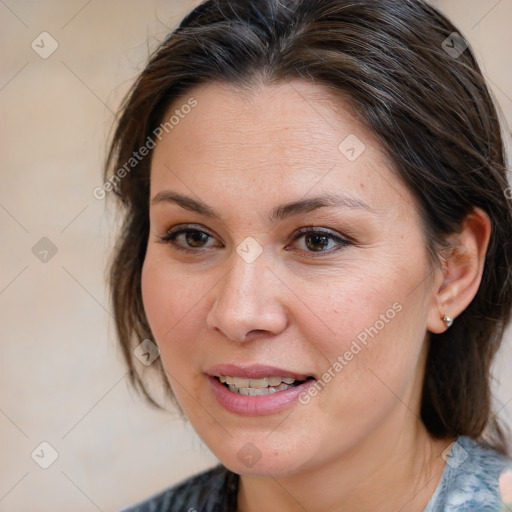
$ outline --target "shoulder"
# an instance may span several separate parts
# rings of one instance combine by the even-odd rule
[[[499,484],[500,473],[512,468],[512,461],[494,450],[464,436],[460,436],[452,445],[446,458],[446,464],[439,485],[424,512],[501,512],[503,505],[500,497]]]
[[[119,512],[218,512],[231,510],[238,488],[238,476],[220,464],[212,469],[191,477],[134,505],[123,509]]]

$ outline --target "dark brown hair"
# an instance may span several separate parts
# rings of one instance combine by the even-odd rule
[[[296,78],[326,86],[348,102],[363,124],[377,137],[404,183],[416,197],[421,211],[428,251],[434,263],[447,235],[459,232],[464,219],[474,206],[482,208],[491,218],[492,232],[481,285],[473,301],[445,333],[431,335],[422,395],[421,418],[431,435],[441,438],[466,435],[508,453],[507,433],[492,412],[491,362],[498,349],[510,315],[512,296],[512,206],[508,197],[504,150],[496,108],[471,49],[465,48],[456,28],[437,10],[420,0],[210,0],[196,7],[157,49],[124,101],[108,157],[105,173],[106,182],[124,206],[124,222],[110,269],[110,281],[117,333],[134,386],[158,407],[147,390],[132,350],[152,333],[144,312],[141,291],[141,273],[149,232],[149,197],[150,155],[121,177],[120,169],[154,134],[171,104],[199,84],[220,81],[245,87],[258,82],[277,83]],[[155,363],[170,393],[160,360]]]

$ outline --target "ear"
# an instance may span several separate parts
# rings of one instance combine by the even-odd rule
[[[450,246],[441,256],[442,265],[436,272],[433,301],[427,319],[427,329],[433,333],[441,333],[447,330],[447,326],[442,317],[446,315],[454,319],[464,311],[474,298],[479,288],[483,272],[486,253],[491,235],[491,223],[487,214],[479,208],[475,208],[466,217],[461,231],[447,238]]]

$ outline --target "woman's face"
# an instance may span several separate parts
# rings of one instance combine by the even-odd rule
[[[166,121],[178,108],[179,120],[157,144],[151,161],[151,229],[141,281],[145,310],[170,383],[178,401],[201,438],[227,467],[242,474],[283,476],[320,467],[363,446],[381,446],[418,427],[419,402],[426,350],[427,315],[434,306],[435,279],[429,265],[415,200],[392,171],[376,140],[321,86],[298,81],[272,87],[260,85],[250,92],[215,83],[195,89],[165,116]]]

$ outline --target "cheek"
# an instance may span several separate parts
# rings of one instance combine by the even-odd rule
[[[304,295],[310,308],[316,315],[309,315],[311,321],[303,321],[302,328],[304,338],[315,344],[326,360],[324,370],[331,373],[325,377],[337,383],[332,387],[342,386],[344,394],[349,389],[354,392],[354,396],[381,394],[385,387],[378,377],[400,394],[414,378],[423,343],[426,327],[426,290],[421,286],[415,289],[413,283],[421,283],[425,276],[425,268],[420,259],[413,260],[396,257],[388,261],[376,260],[374,264],[352,269],[337,278],[326,279],[324,283],[312,282],[307,285],[308,291]]]
[[[173,325],[173,317],[180,312],[175,308],[180,306],[177,296],[177,288],[175,283],[171,283],[169,278],[159,265],[152,263],[151,256],[147,256],[143,266],[141,280],[141,288],[143,301],[145,312],[153,333],[157,339],[161,339],[163,333]]]
[[[169,351],[179,352],[192,346],[186,332],[197,329],[198,321],[194,319],[203,305],[200,301],[204,294],[205,286],[198,287],[193,278],[182,272],[176,272],[168,261],[155,259],[149,252],[146,258],[142,271],[141,282],[141,288],[145,312],[156,342],[162,352],[164,358]]]
[[[300,276],[295,284],[289,280],[291,289],[303,289],[301,295],[306,315],[295,317],[308,332],[306,339],[328,343],[329,352],[335,351],[339,353],[349,349],[351,341],[361,334],[360,338],[364,341],[364,333],[376,323],[379,331],[387,330],[397,315],[393,305],[397,302],[403,303],[407,283],[398,276],[396,270],[380,266],[379,270],[370,268],[368,264],[348,269],[346,267],[336,275],[332,275],[300,282]]]
[[[324,337],[315,335],[316,330],[312,324],[303,324],[305,336],[327,359],[319,380],[325,383],[318,386],[319,392],[302,398],[309,416],[318,417],[319,434],[335,443],[332,431],[333,424],[351,440],[363,438],[380,423],[398,406],[398,414],[408,414],[408,408],[401,406],[400,399],[407,404],[419,374],[424,331],[423,327],[424,321],[419,303],[415,303],[406,282],[391,287],[389,282],[382,274],[380,279],[366,286],[359,285],[340,287],[338,294],[329,293],[330,309],[325,308],[322,318],[336,334]]]
[[[200,347],[202,335],[198,332],[202,325],[198,318],[203,312],[204,305],[201,301],[208,287],[194,281],[193,277],[176,270],[169,261],[148,254],[142,270],[141,288],[145,312],[156,343],[160,351],[166,377],[179,404],[189,417],[194,404],[190,399],[191,395],[195,396],[199,395],[198,382],[200,374],[199,366],[194,366],[191,362],[198,361],[198,355],[205,352]]]

